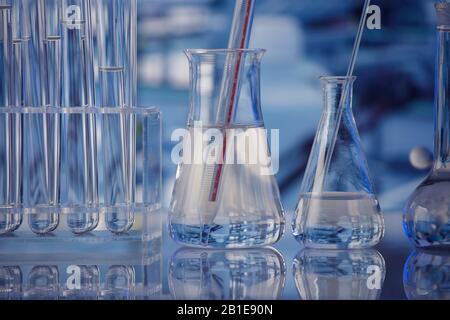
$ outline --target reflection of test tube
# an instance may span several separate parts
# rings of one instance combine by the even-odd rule
[[[59,271],[57,266],[36,266],[31,269],[28,275],[27,284],[27,290],[25,293],[25,298],[34,299],[34,300],[41,299],[45,300],[56,299],[58,298],[59,290]]]
[[[0,113],[0,134],[2,138],[0,138],[0,234],[4,234],[12,231],[13,227],[14,209],[12,206],[14,201],[13,174],[12,128],[13,124],[12,119],[12,115],[7,113]],[[12,62],[12,34],[11,11],[11,5],[0,2],[0,96],[0,109],[4,109],[11,106],[11,94],[12,72],[11,68]]]
[[[135,107],[135,88],[136,84],[135,77],[135,42],[136,0],[97,0],[99,68],[100,88],[100,106],[105,107]],[[102,125],[104,172],[104,182],[105,194],[104,199],[106,206],[106,224],[109,230],[115,233],[125,232],[131,228],[134,222],[134,215],[132,208],[134,202],[135,176],[133,166],[135,156],[134,143],[134,128],[132,116],[123,114],[124,115],[104,115]]]
[[[22,272],[20,266],[0,266],[0,300],[16,300],[20,299],[22,291]]]
[[[63,209],[67,206],[68,210],[67,224],[74,233],[83,233],[97,228],[99,217],[97,202],[97,184],[95,164],[96,160],[95,152],[95,129],[93,115],[87,114],[63,114],[61,126],[61,168],[59,200]],[[67,108],[78,107],[87,108],[92,107],[94,102],[93,95],[91,67],[92,65],[91,30],[87,30],[91,25],[90,21],[91,17],[86,15],[90,12],[90,0],[61,0],[62,21],[61,50],[61,73],[62,77],[61,90],[61,106]]]
[[[24,114],[22,121],[22,162],[24,174],[22,180],[22,201],[25,207],[31,209],[28,222],[31,230],[39,235],[51,232],[56,229],[59,223],[59,215],[54,208],[56,200],[52,189],[53,173],[51,169],[52,150],[49,150],[49,116],[44,114]],[[23,107],[39,107],[48,106],[48,94],[47,63],[45,56],[44,29],[45,31],[44,20],[45,10],[44,1],[30,0],[17,0],[21,15],[20,20],[22,38],[22,77]]]
[[[110,267],[105,277],[105,288],[103,292],[103,298],[111,300],[131,300],[135,298],[136,277],[135,270],[132,266],[119,265],[115,265]]]

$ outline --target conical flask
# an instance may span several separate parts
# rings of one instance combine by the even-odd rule
[[[407,202],[404,215],[404,228],[411,241],[418,247],[437,247],[450,245],[450,120],[450,108],[448,98],[450,94],[448,83],[450,79],[450,3],[437,3],[436,8],[438,17],[437,36],[438,37],[435,96],[436,111],[435,122],[435,159],[433,167],[429,175],[414,192]]]
[[[381,240],[384,232],[384,224],[377,198],[374,193],[365,156],[362,150],[360,139],[352,112],[352,91],[355,78],[339,77],[322,77],[325,107],[315,139],[301,188],[299,200],[293,222],[293,232],[296,239],[307,247],[313,248],[336,249],[345,249],[364,248],[373,246]],[[327,171],[325,162],[333,142],[333,127],[339,125],[334,149]],[[337,125],[337,112],[345,89],[349,90],[344,101],[342,119]]]
[[[260,103],[260,66],[263,50],[229,49],[231,50],[188,50],[187,55],[190,63],[191,81],[190,108],[187,129],[182,132],[183,140],[179,164],[170,207],[170,233],[173,239],[182,244],[193,246],[220,248],[239,248],[269,245],[279,240],[284,230],[284,217],[268,145],[267,135],[264,125]],[[239,74],[230,73],[239,64]]]

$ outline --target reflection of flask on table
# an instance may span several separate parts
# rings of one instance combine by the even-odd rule
[[[294,264],[294,279],[301,299],[306,300],[376,300],[380,296],[386,272],[385,263],[384,259],[380,253],[374,250],[353,250],[349,251],[329,250],[322,250],[306,249],[299,253],[296,258]]]
[[[171,294],[175,299],[221,300],[275,300],[280,298],[283,290],[285,278],[285,265],[282,256],[276,251],[272,249],[262,249],[223,251],[204,251],[193,249],[181,249],[172,257],[169,267],[169,283]]]
[[[337,77],[322,77],[325,100],[325,109],[321,119],[302,184],[299,200],[293,222],[293,230],[295,238],[307,247],[318,248],[338,249],[371,247],[378,243],[384,234],[384,224],[379,205],[373,189],[365,156],[362,150],[360,139],[352,112],[352,89],[355,78]],[[337,137],[328,172],[325,172],[325,160],[333,142],[331,127],[336,124],[337,110],[346,86],[350,91],[343,106],[343,114],[338,128]],[[348,80],[350,84],[345,85]]]
[[[284,218],[277,184],[270,166],[270,156],[260,103],[260,62],[264,50],[188,50],[187,54],[190,61],[191,79],[191,98],[187,132],[183,144],[183,157],[178,169],[170,207],[170,231],[172,238],[182,244],[206,247],[225,248],[236,248],[269,245],[279,240],[284,230]],[[231,122],[226,120],[227,116],[225,108],[220,107],[223,84],[221,76],[225,69],[235,65],[237,58],[241,60],[243,76],[239,78],[239,87]],[[220,171],[220,180],[214,175]],[[215,181],[220,181],[219,186],[215,187]],[[222,166],[222,170],[216,170],[216,166]]]
[[[408,259],[404,268],[404,275],[403,279],[404,283],[404,289],[407,297],[411,300],[438,300],[450,300],[450,254],[447,252],[441,251],[443,252],[413,252]]]
[[[415,191],[406,204],[404,218],[404,227],[407,235],[416,246],[422,247],[450,245],[450,120],[450,107],[448,101],[450,93],[448,85],[450,73],[450,51],[449,47],[450,41],[450,3],[438,3],[436,7],[438,15],[438,35],[436,93],[436,116],[435,149],[435,161],[431,172],[425,180]]]

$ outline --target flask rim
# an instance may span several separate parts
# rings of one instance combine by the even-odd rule
[[[347,82],[348,82],[352,83],[356,81],[357,77],[355,76],[321,76],[320,75],[319,80],[328,83],[333,83],[344,84]]]
[[[185,54],[189,56],[216,55],[217,55],[240,54],[238,53],[246,54],[250,54],[259,55],[263,54],[268,50],[260,48],[259,48],[237,49],[239,48],[227,49],[204,49],[198,48],[200,49],[188,49],[184,50]]]

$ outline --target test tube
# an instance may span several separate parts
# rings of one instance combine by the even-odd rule
[[[0,140],[0,234],[10,233],[13,228],[14,208],[13,204],[14,200],[13,175],[13,153],[12,128],[13,124],[12,119],[12,115],[5,111],[11,106],[12,60],[12,40],[11,5],[2,1],[0,4],[0,94],[0,132],[2,137]]]
[[[91,231],[97,227],[99,221],[96,168],[95,126],[94,115],[81,112],[74,114],[64,113],[61,125],[61,168],[59,200],[63,209],[67,209],[67,223],[72,232],[79,234]],[[90,19],[90,0],[60,0],[62,14],[61,57],[61,107],[66,108],[91,108],[94,102],[92,83],[92,42],[90,38],[93,32],[87,28],[91,26]]]
[[[135,106],[135,42],[136,0],[97,0],[97,20],[99,61],[100,97],[100,106],[105,107],[123,108]],[[132,115],[123,114],[111,115],[103,116],[102,126],[103,148],[104,193],[106,227],[113,233],[122,233],[128,231],[134,223],[134,214],[133,209],[135,190],[135,177],[134,166],[135,160],[134,139],[134,121]]]
[[[31,230],[38,234],[46,234],[56,229],[59,224],[59,215],[55,208],[56,202],[52,188],[53,174],[51,163],[53,151],[49,146],[49,116],[42,113],[25,113],[22,118],[22,165],[23,175],[21,188],[22,192],[21,199],[24,205],[29,212],[28,223]],[[23,107],[31,108],[36,107],[47,107],[49,102],[48,93],[47,64],[45,53],[45,19],[45,3],[41,0],[16,0],[20,9],[22,44],[22,79]]]
[[[12,35],[13,39],[12,52],[12,91],[11,105],[15,108],[20,108],[22,105],[22,40],[20,12],[20,3],[17,1],[12,1]],[[14,193],[15,197],[14,202],[19,209],[21,202],[21,191],[20,193],[22,174],[21,158],[22,142],[22,127],[20,114],[13,113],[13,138],[14,144],[13,148],[14,156]],[[12,232],[16,230],[22,225],[23,219],[23,212],[18,211],[13,214]]]
[[[44,56],[47,69],[46,71],[47,83],[45,96],[47,97],[47,105],[50,107],[61,107],[61,34],[60,11],[60,5],[59,0],[40,0],[42,8],[45,8],[44,13]],[[48,160],[49,164],[48,169],[50,174],[49,185],[50,192],[53,203],[59,204],[59,185],[60,175],[59,171],[60,155],[60,141],[61,115],[56,113],[51,113],[46,115],[47,127],[47,139],[48,147],[52,152],[51,156]]]

